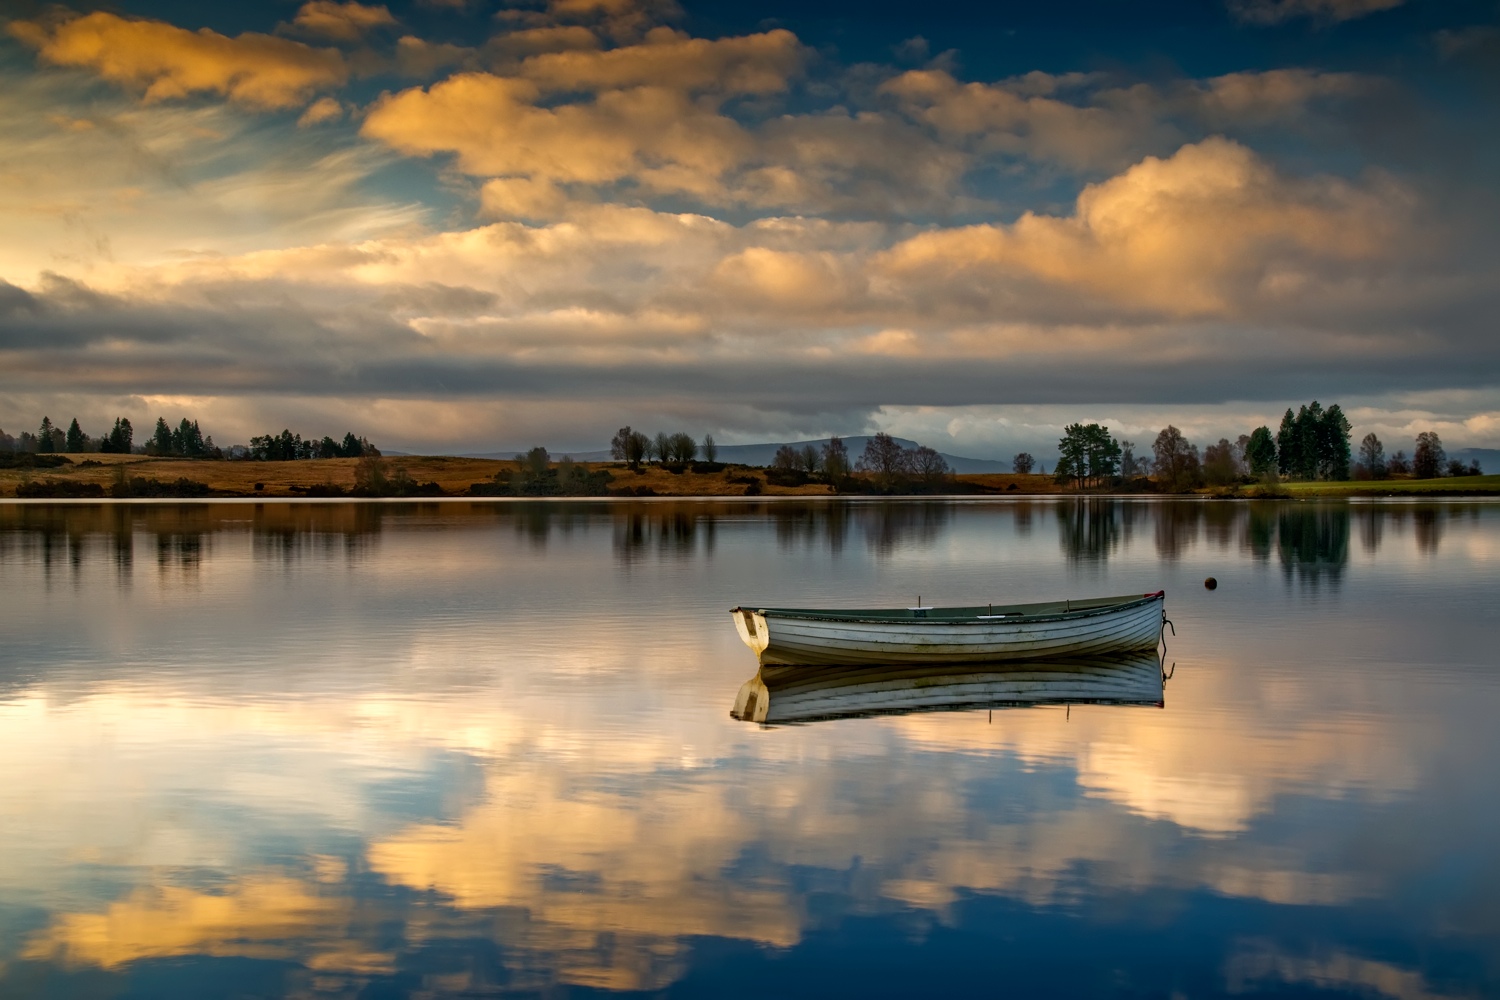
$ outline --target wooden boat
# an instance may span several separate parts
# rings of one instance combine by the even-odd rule
[[[808,666],[764,665],[739,691],[731,715],[739,720],[768,724],[802,722],[892,714],[1048,705],[1096,704],[1163,707],[1165,679],[1154,649],[1106,657],[1046,660],[1029,663],[990,665]]]
[[[731,611],[739,635],[764,664],[880,664],[1005,662],[1100,654],[1156,648],[1164,620],[1164,590],[1152,594],[1028,604],[864,610],[748,608],[739,606]]]

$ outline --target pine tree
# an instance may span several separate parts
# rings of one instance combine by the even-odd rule
[[[1277,447],[1275,439],[1267,426],[1260,426],[1253,431],[1245,448],[1245,458],[1251,474],[1257,477],[1263,476],[1277,466]]]

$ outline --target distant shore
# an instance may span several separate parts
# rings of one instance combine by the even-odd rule
[[[347,495],[354,489],[358,459],[328,459],[270,462],[197,460],[136,455],[68,454],[69,463],[53,468],[0,468],[0,499],[15,499],[22,483],[97,484],[107,500],[112,486],[125,478],[160,484],[164,489],[183,481],[202,488],[198,496],[289,500]],[[677,471],[658,465],[644,465],[638,473],[618,463],[580,463],[590,470],[605,469],[613,475],[610,496],[721,497],[748,495],[769,497],[828,496],[835,492],[828,484],[777,485],[758,467],[728,466],[716,472]],[[1423,480],[1402,479],[1341,482],[1287,482],[1277,487],[1287,498],[1421,496],[1447,497],[1500,495],[1500,474]],[[430,496],[469,497],[471,485],[492,482],[498,472],[515,468],[515,462],[490,459],[432,456],[401,456],[384,460],[432,490]],[[1082,491],[1040,474],[985,473],[953,475],[940,493],[985,496],[1122,495],[1107,489]],[[1209,489],[1181,496],[1254,497],[1257,487]],[[1128,495],[1172,495],[1132,490]],[[158,498],[169,499],[178,494],[166,493]]]

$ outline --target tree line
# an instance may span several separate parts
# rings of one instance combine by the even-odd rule
[[[705,463],[716,464],[718,449],[712,435],[706,435],[701,443],[685,432],[659,432],[653,436],[634,430],[628,425],[618,430],[611,441],[610,451],[614,460],[624,462],[631,471],[638,471],[643,463],[653,461],[659,464],[683,467],[692,462],[701,454]]]
[[[44,416],[36,433],[25,431],[15,437],[0,429],[0,452],[45,454],[76,453],[117,453],[128,454],[133,451],[133,428],[128,418],[117,418],[112,429],[94,438],[84,432],[75,416],[66,429],[54,425],[49,416]]]
[[[329,436],[304,438],[287,430],[252,438],[248,447],[239,445],[223,448],[216,446],[211,437],[203,434],[197,421],[185,417],[174,427],[159,416],[151,435],[142,445],[135,444],[133,427],[129,418],[117,417],[111,429],[96,437],[85,433],[75,416],[65,430],[44,416],[37,431],[11,436],[0,429],[0,451],[43,454],[64,453],[116,453],[199,459],[240,459],[272,461],[379,456],[380,452],[364,437],[348,432],[340,442]]]
[[[345,458],[379,457],[382,453],[363,436],[357,437],[349,431],[340,442],[326,435],[319,440],[311,436],[305,439],[285,428],[280,434],[268,434],[251,438],[249,447],[243,455],[232,456],[254,461],[286,461]]]
[[[1372,431],[1361,440],[1357,461],[1351,450],[1351,425],[1338,404],[1324,408],[1316,400],[1294,411],[1288,408],[1276,432],[1263,425],[1231,442],[1225,437],[1201,450],[1172,425],[1162,429],[1151,446],[1151,456],[1136,455],[1134,442],[1114,439],[1107,428],[1096,423],[1068,425],[1060,442],[1056,479],[1083,488],[1152,476],[1160,487],[1176,490],[1250,483],[1284,478],[1311,481],[1338,481],[1409,476],[1420,479],[1483,474],[1479,463],[1447,458],[1436,431],[1419,433],[1411,460],[1401,450],[1387,459],[1382,441]],[[1013,467],[1018,474],[1032,471],[1034,458],[1024,451],[1015,457]]]

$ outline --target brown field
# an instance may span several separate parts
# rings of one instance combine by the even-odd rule
[[[127,465],[129,476],[171,482],[183,477],[231,494],[269,498],[303,496],[293,491],[292,486],[311,487],[329,484],[352,489],[358,459],[334,459],[279,462],[210,461],[103,454],[67,455],[75,464],[55,469],[0,469],[0,497],[15,497],[17,484],[29,480],[55,479],[100,483],[107,491],[121,471],[116,466]],[[823,483],[789,487],[766,484],[763,471],[738,467],[714,474],[674,473],[658,466],[648,466],[634,474],[620,464],[592,463],[588,468],[609,468],[615,475],[612,489],[647,488],[662,496],[736,496],[745,494],[746,484],[730,482],[728,477],[752,475],[760,479],[763,496],[827,496],[833,491]],[[515,463],[486,459],[431,456],[385,457],[388,472],[401,465],[417,482],[436,482],[449,495],[463,495],[473,483],[491,480],[499,468],[513,468]],[[1008,495],[1068,493],[1049,476],[1005,474],[957,475],[957,491]],[[79,467],[84,460],[99,462],[98,466]]]

